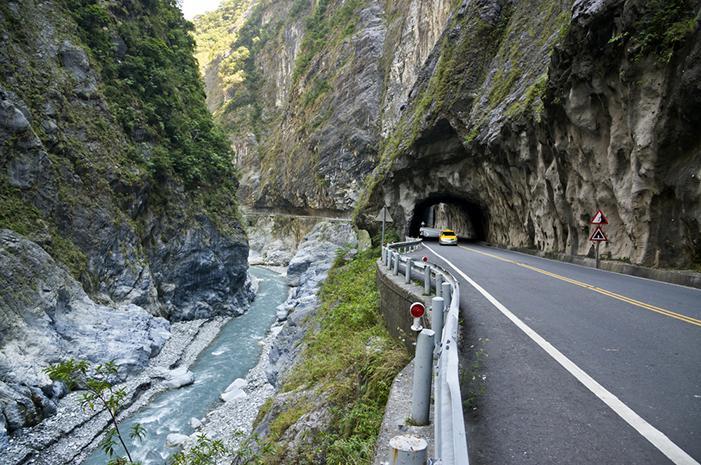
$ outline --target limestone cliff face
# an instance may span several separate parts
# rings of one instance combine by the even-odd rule
[[[42,372],[46,365],[73,356],[99,363],[115,359],[123,373],[143,367],[150,356],[158,352],[168,336],[168,319],[177,320],[241,313],[249,294],[245,288],[248,247],[234,200],[237,187],[229,144],[215,126],[207,109],[193,54],[193,42],[180,12],[169,0],[152,2],[71,0],[50,1],[0,1],[0,268],[0,448],[7,432],[33,425],[55,411],[55,402],[64,392]]]
[[[701,217],[699,171],[701,167],[700,138],[692,135],[698,126],[699,92],[699,53],[698,2],[581,1],[577,2],[526,1],[517,2],[465,2],[457,11],[412,92],[413,97],[394,132],[386,139],[382,160],[370,185],[369,204],[376,208],[384,200],[409,230],[418,205],[432,197],[465,205],[482,228],[482,238],[497,244],[584,255],[590,252],[588,219],[600,207],[609,215],[609,244],[603,249],[610,257],[647,265],[689,267],[701,259],[699,224]]]
[[[239,81],[209,94],[218,118],[226,123],[243,175],[241,197],[248,206],[316,213],[357,209],[359,224],[373,228],[368,216],[385,203],[391,206],[401,232],[414,233],[415,225],[431,204],[444,203],[463,212],[462,224],[472,223],[474,237],[507,246],[527,247],[549,252],[583,255],[591,253],[589,218],[599,207],[609,215],[609,244],[603,248],[604,256],[650,266],[695,267],[701,259],[699,236],[700,208],[698,115],[698,1],[584,0],[489,0],[425,2],[417,0],[295,1],[253,1],[233,46],[207,68],[208,77],[223,57],[232,57]],[[230,71],[219,69],[219,77],[231,76]]]
[[[104,303],[133,303],[175,320],[234,312],[242,298],[239,292],[246,279],[247,240],[237,219],[230,149],[207,113],[185,21],[178,10],[166,2],[155,2],[150,6],[133,5],[130,1],[99,2],[68,0],[56,2],[4,2],[0,7],[0,178],[0,224],[38,243],[78,278],[90,294]]]
[[[382,58],[386,32],[382,2],[359,0],[345,2],[327,1],[317,2],[292,0],[254,2],[248,21],[236,35],[237,39],[224,56],[213,60],[207,69],[207,76],[218,74],[226,97],[215,113],[229,131],[242,173],[240,195],[243,202],[252,207],[269,207],[299,212],[349,212],[356,202],[364,178],[373,168],[379,142],[379,123],[383,77]],[[243,79],[226,86],[226,77],[239,72]],[[237,64],[223,73],[220,64],[228,59]],[[198,32],[203,18],[195,20]],[[211,103],[217,93],[208,92]]]

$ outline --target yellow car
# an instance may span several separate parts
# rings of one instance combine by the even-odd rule
[[[456,235],[454,231],[449,229],[445,229],[441,231],[439,238],[439,245],[457,245],[458,240]]]

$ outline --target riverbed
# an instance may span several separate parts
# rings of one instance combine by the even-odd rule
[[[173,433],[189,435],[195,430],[190,423],[192,419],[201,419],[210,411],[222,403],[219,396],[236,378],[243,378],[257,363],[261,350],[260,342],[266,334],[275,318],[276,307],[286,300],[288,289],[284,276],[264,268],[251,267],[249,272],[259,282],[257,295],[249,310],[245,314],[226,323],[219,334],[190,367],[195,376],[195,382],[191,385],[159,394],[149,403],[120,425],[120,429],[127,435],[132,424],[139,423],[147,430],[143,442],[128,441],[133,459],[147,465],[163,465],[178,449],[166,447],[166,437]],[[84,461],[83,465],[104,465],[109,459],[98,449]],[[116,447],[117,454],[122,448]]]

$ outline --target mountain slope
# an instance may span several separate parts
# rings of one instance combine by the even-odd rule
[[[41,371],[47,364],[72,356],[96,362],[118,361],[121,376],[140,368],[161,348],[168,336],[168,322],[158,316],[179,320],[241,313],[250,294],[246,287],[248,243],[239,218],[236,200],[237,181],[230,146],[207,110],[189,33],[190,27],[173,1],[24,0],[0,2],[0,261],[3,271],[0,280],[0,447],[9,432],[35,424],[55,411],[55,402],[65,392]]]

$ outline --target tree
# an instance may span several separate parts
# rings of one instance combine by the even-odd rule
[[[122,465],[131,464],[136,465],[140,463],[133,460],[119,427],[117,416],[119,410],[126,396],[126,390],[122,388],[116,389],[113,382],[119,370],[113,361],[92,366],[85,360],[68,359],[62,363],[51,365],[44,370],[52,380],[64,383],[69,390],[84,389],[85,391],[81,397],[81,406],[85,412],[88,408],[93,411],[101,407],[109,413],[112,426],[100,443],[100,447],[110,458],[108,465]],[[145,430],[141,424],[136,423],[130,428],[129,435],[132,439],[141,441],[145,434]],[[114,452],[118,440],[121,445],[127,457],[118,455]]]

